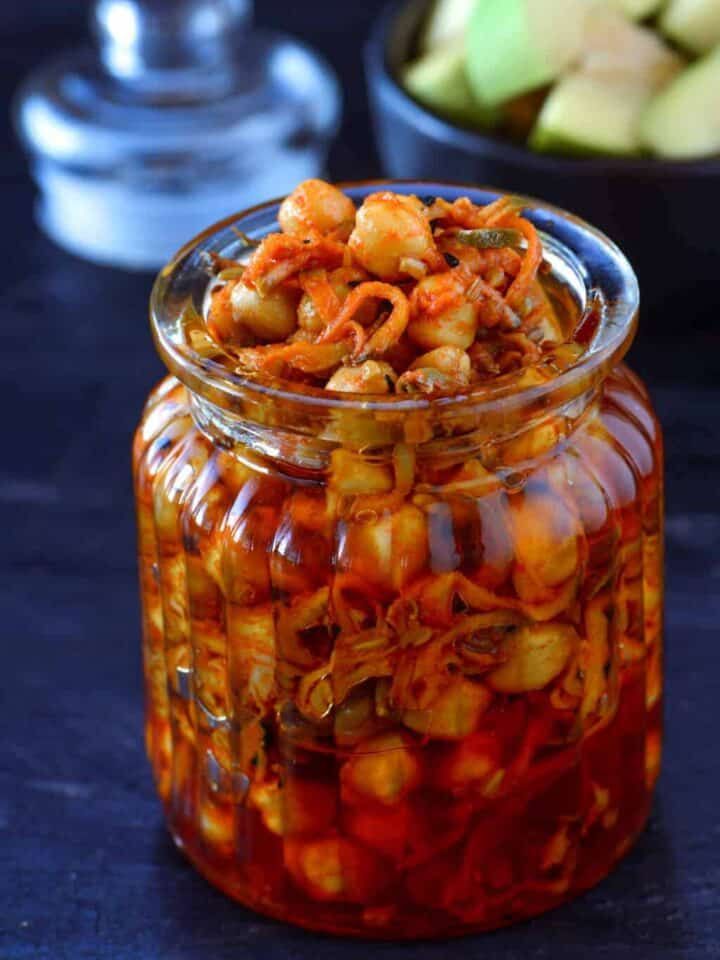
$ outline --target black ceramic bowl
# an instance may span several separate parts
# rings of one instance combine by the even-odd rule
[[[609,234],[630,258],[640,278],[646,332],[655,324],[665,329],[714,324],[720,300],[720,159],[674,162],[652,159],[578,159],[540,155],[509,141],[455,125],[426,109],[405,92],[397,79],[400,67],[412,56],[420,28],[431,0],[415,0],[391,5],[376,24],[366,49],[366,69],[377,140],[386,175],[395,178],[429,179],[490,185],[506,190],[540,197],[581,216]]]

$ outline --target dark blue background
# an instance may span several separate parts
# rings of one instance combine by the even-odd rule
[[[652,824],[628,859],[602,887],[560,911],[515,929],[455,943],[396,946],[354,944],[313,936],[253,916],[212,890],[175,852],[164,829],[142,748],[139,640],[133,518],[128,455],[131,435],[146,392],[161,373],[146,327],[146,303],[151,278],[92,267],[57,250],[37,232],[31,220],[32,190],[8,128],[1,133],[0,384],[3,403],[0,470],[2,625],[0,765],[0,958],[6,960],[225,960],[363,958],[483,957],[504,960],[674,959],[720,958],[720,762],[718,757],[720,574],[720,333],[694,331],[691,315],[663,319],[676,336],[660,335],[657,317],[646,316],[633,361],[649,382],[665,425],[668,445],[668,693],[666,762]],[[344,137],[333,153],[333,176],[351,178],[379,173],[370,142],[360,71],[360,40],[380,3],[369,0],[328,4],[259,0],[259,20],[293,30],[316,42],[341,71],[348,92]],[[84,4],[76,0],[2,0],[0,90],[5,103],[22,73],[45,55],[82,37]]]

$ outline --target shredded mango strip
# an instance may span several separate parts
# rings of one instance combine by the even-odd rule
[[[255,286],[261,294],[267,293],[282,282],[304,270],[313,269],[320,267],[336,267],[341,265],[345,257],[345,249],[342,244],[322,238],[304,242],[295,237],[282,234],[274,234],[264,239],[251,258],[242,280],[247,286]]]
[[[354,359],[363,360],[372,355],[385,353],[393,344],[397,342],[405,331],[409,320],[409,306],[406,296],[399,288],[386,284],[377,282],[364,284],[353,292],[362,294],[358,298],[359,303],[366,298],[373,297],[386,300],[393,306],[389,315],[368,338],[361,348],[354,353]]]
[[[527,242],[527,249],[524,256],[520,272],[513,281],[506,295],[506,300],[512,308],[517,309],[523,302],[537,276],[543,257],[542,246],[536,229],[529,221],[516,215],[502,219],[504,223],[522,233]]]
[[[327,271],[323,269],[301,274],[299,280],[301,288],[308,294],[318,315],[327,325],[331,324],[340,311],[341,303],[328,279]]]
[[[292,368],[303,373],[323,373],[336,367],[349,354],[349,348],[343,343],[316,345],[300,341],[292,344],[251,348],[242,351],[239,370],[244,373],[249,372],[263,372],[273,375],[281,375],[285,366]]]

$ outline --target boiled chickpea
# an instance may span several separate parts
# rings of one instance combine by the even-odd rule
[[[544,493],[526,492],[522,498],[513,498],[511,514],[515,545],[515,555],[519,572],[525,574],[540,587],[557,587],[579,570],[580,562],[580,539],[581,530],[577,518],[568,505],[561,499]]]
[[[460,739],[466,737],[475,730],[480,718],[492,701],[492,693],[483,685],[460,677],[453,681],[439,696],[427,710],[406,710],[403,715],[403,723],[411,729],[430,737],[441,739]]]
[[[353,202],[336,187],[319,179],[311,179],[303,182],[285,199],[280,208],[278,219],[281,227],[285,233],[303,236],[313,232],[323,234],[335,233],[338,239],[346,241],[353,227],[356,212]]]
[[[294,880],[307,895],[316,901],[337,901],[351,903],[364,903],[376,895],[389,880],[382,860],[371,852],[355,842],[340,836],[328,834],[319,837],[286,839],[284,847],[286,866]]]
[[[341,367],[335,372],[326,385],[326,389],[342,392],[373,394],[386,394],[393,391],[396,376],[392,367],[386,363],[370,360],[356,367]]]
[[[483,793],[491,793],[493,787],[499,786],[502,779],[501,748],[497,735],[492,732],[478,732],[464,738],[440,766],[437,772],[437,781],[440,786],[454,791],[469,788],[481,788]]]
[[[418,785],[421,774],[420,763],[411,742],[401,734],[389,732],[371,738],[359,745],[357,752],[344,765],[341,775],[343,786],[349,787],[357,795],[390,805],[397,803]]]
[[[358,576],[387,589],[399,590],[419,574],[427,560],[428,542],[426,518],[422,510],[407,503],[392,514],[388,513],[376,521],[355,523],[350,526],[344,546],[353,572]]]
[[[388,193],[379,193],[367,198],[357,214],[355,227],[350,237],[349,245],[357,261],[372,274],[385,281],[397,281],[412,275],[412,271],[404,268],[402,261],[426,264],[439,257],[427,218],[422,214],[422,207],[416,198]]]
[[[522,693],[542,689],[563,671],[571,655],[579,646],[579,638],[572,625],[560,623],[549,623],[523,627],[515,631],[507,641],[505,652],[507,656],[506,662],[489,675],[488,681],[495,690],[510,694]]]
[[[464,351],[474,343],[478,327],[478,320],[476,306],[466,299],[463,282],[453,272],[428,276],[418,284],[411,297],[411,316],[407,329],[407,335],[416,344],[426,350],[433,351],[437,348],[452,346]]]
[[[466,352],[455,346],[441,346],[417,358],[410,366],[409,370],[424,369],[431,369],[439,371],[451,377],[461,380],[469,378],[472,369],[470,358]]]
[[[232,289],[231,300],[233,324],[242,331],[247,331],[260,342],[267,343],[284,341],[295,331],[297,324],[296,304],[297,300],[294,293],[277,288],[263,296],[250,287],[241,282]]]

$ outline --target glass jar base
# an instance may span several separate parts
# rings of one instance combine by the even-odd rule
[[[602,862],[578,866],[579,881],[570,883],[563,892],[517,891],[512,897],[498,898],[494,904],[469,908],[476,916],[468,920],[439,911],[428,910],[425,905],[409,903],[404,907],[376,904],[369,906],[311,902],[300,894],[293,895],[294,903],[269,896],[259,897],[249,889],[255,885],[240,877],[237,863],[210,855],[187,830],[170,831],[176,846],[204,878],[228,897],[247,909],[274,920],[326,935],[377,941],[408,941],[453,939],[492,931],[524,922],[568,904],[601,884],[631,851],[646,828],[650,813],[648,808],[637,828],[612,850],[612,855]]]

